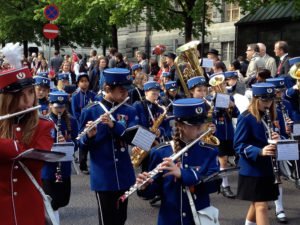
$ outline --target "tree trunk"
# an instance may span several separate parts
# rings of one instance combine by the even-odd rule
[[[118,33],[117,27],[116,25],[112,25],[111,27],[112,43],[112,47],[115,47],[118,51],[118,35],[117,37]]]
[[[26,59],[28,56],[28,42],[29,41],[25,40],[23,42],[23,52]]]
[[[185,30],[184,28],[185,34],[185,43],[187,43],[191,41],[192,40],[192,36],[193,22],[193,18],[191,16],[187,16],[185,19]]]
[[[147,56],[148,60],[150,58],[151,52],[151,36],[152,28],[150,23],[148,22],[146,22],[146,29],[145,46],[145,52]],[[147,11],[146,13],[148,18],[152,17],[151,16],[151,10],[150,6],[147,7]]]
[[[55,50],[58,50],[59,52],[60,48],[60,45],[59,38],[55,38],[54,41],[54,46]]]
[[[105,57],[106,55],[106,45],[104,43],[102,46],[102,50],[104,50],[102,52],[104,53],[102,53]]]

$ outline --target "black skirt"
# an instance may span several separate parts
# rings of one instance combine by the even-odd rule
[[[58,210],[58,209],[67,205],[68,205],[70,199],[71,187],[71,181],[70,177],[68,178],[64,178],[61,183],[56,183],[55,180],[42,180],[44,192],[52,198],[51,205],[53,209],[54,210]]]
[[[238,183],[237,198],[243,200],[254,202],[258,202],[273,201],[277,199],[279,194],[278,184],[274,184],[274,177],[254,177],[239,175]]]
[[[221,157],[226,156],[233,156],[235,155],[235,151],[233,147],[233,140],[222,140],[221,139],[220,144],[218,147],[219,151],[218,155]]]

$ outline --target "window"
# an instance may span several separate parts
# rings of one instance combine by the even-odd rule
[[[224,22],[229,22],[236,21],[240,19],[240,8],[238,4],[236,3],[227,3],[225,4],[225,8],[224,12],[225,14],[224,18]]]
[[[234,58],[234,42],[223,42],[222,45],[222,61],[232,62]]]

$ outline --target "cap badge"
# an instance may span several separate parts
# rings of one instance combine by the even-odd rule
[[[279,85],[280,83],[280,85],[284,85],[284,81],[280,81]]]
[[[48,81],[44,79],[43,82],[45,84],[49,83],[48,82]]]
[[[64,99],[64,97],[60,96],[58,96],[57,100],[58,98],[58,101],[62,102]]]
[[[196,114],[198,114],[198,115],[202,113],[203,112],[203,108],[201,107],[197,107],[195,110]]]
[[[273,94],[273,89],[272,88],[268,88],[267,91],[267,93],[271,94],[272,92]]]
[[[16,75],[17,79],[24,79],[26,76],[26,74],[22,72],[21,72]]]
[[[172,87],[175,87],[176,85],[176,83],[171,84]]]
[[[130,80],[131,79],[131,75],[129,75],[125,77],[127,78],[125,79]]]

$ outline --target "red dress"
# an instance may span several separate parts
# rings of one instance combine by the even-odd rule
[[[54,130],[54,124],[48,120],[40,119],[31,142],[28,146],[20,143],[20,140],[22,136],[22,131],[15,131],[16,140],[8,139],[0,139],[0,225],[45,225],[44,207],[42,198],[40,194],[20,165],[19,165],[18,160],[14,160],[15,157],[22,152],[28,149],[33,148],[43,150],[50,151],[53,143],[53,139],[52,135]],[[37,181],[41,184],[40,174],[43,164],[41,161],[26,159],[21,160],[29,169]]]

